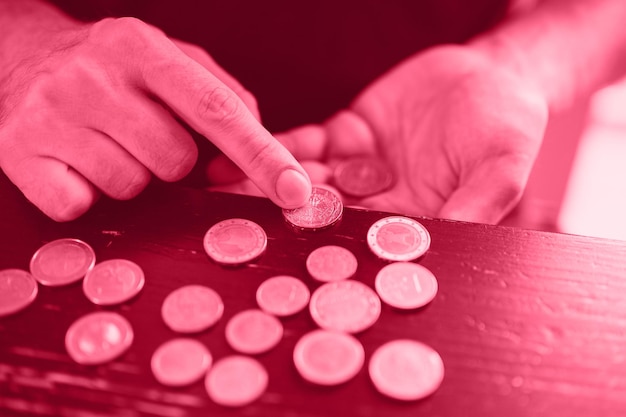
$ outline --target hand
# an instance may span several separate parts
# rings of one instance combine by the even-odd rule
[[[96,201],[100,191],[114,198],[127,199],[136,196],[148,183],[152,174],[166,181],[175,181],[185,176],[196,162],[197,149],[187,128],[194,129],[215,144],[278,205],[289,209],[305,203],[310,191],[310,183],[306,173],[292,155],[261,126],[254,98],[198,47],[169,39],[160,31],[136,19],[106,19],[92,25],[78,26],[42,43],[41,50],[24,52],[25,59],[16,64],[3,89],[3,100],[0,116],[0,167],[25,196],[49,216],[59,221],[71,220],[81,215]]]
[[[363,153],[375,154],[385,159],[396,172],[398,180],[394,187],[386,192],[363,200],[357,204],[370,208],[414,215],[422,215],[477,222],[496,223],[516,204],[520,197],[539,149],[547,121],[547,105],[542,95],[513,74],[498,68],[498,63],[491,62],[468,47],[442,46],[418,54],[400,64],[364,90],[347,110],[339,112],[322,125],[303,126],[275,136],[299,159],[323,160],[331,166],[336,159]]]

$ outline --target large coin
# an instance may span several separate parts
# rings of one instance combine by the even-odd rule
[[[258,288],[256,294],[257,303],[262,310],[270,314],[277,316],[287,316],[295,314],[305,308],[308,304],[310,297],[310,292],[307,286],[300,280],[294,277],[285,275],[278,275],[270,278],[264,281]]]
[[[277,345],[283,337],[283,327],[281,322],[274,316],[257,309],[250,309],[238,313],[229,320],[226,326],[225,333],[226,339],[230,346],[236,351],[246,354],[259,354],[268,351]]]
[[[83,282],[83,292],[90,301],[98,305],[113,305],[122,303],[136,296],[142,289],[145,283],[145,278],[144,273],[140,266],[130,260],[122,259],[111,259],[96,264],[92,269],[88,271]]]
[[[266,390],[268,383],[268,374],[262,364],[253,358],[241,355],[231,355],[223,358],[217,361],[208,372],[205,379],[205,388],[210,398],[216,403],[224,406],[237,407],[247,405],[259,398]]]
[[[69,328],[66,334],[65,341],[66,349],[71,358],[78,363],[90,365],[105,363],[114,359],[123,353],[131,346],[134,336],[130,323],[118,313],[102,311],[88,314],[75,321]]]
[[[5,269],[0,271],[0,317],[15,313],[23,309],[32,303],[36,298],[38,291],[38,285],[36,280],[29,272],[19,269]]]
[[[402,309],[412,309],[422,307],[431,301],[436,295],[438,288],[437,280],[431,271],[421,265],[410,262],[394,262],[380,269],[376,277],[375,284],[376,291],[382,300],[391,306]]]
[[[336,167],[333,173],[333,178],[334,184],[339,190],[347,195],[360,198],[366,197],[380,193],[390,188],[394,181],[394,176],[389,166],[378,158],[371,156],[358,156],[342,160]]]
[[[382,259],[390,261],[410,261],[419,258],[429,249],[431,240],[430,235],[424,226],[413,219],[401,216],[388,216],[377,221],[368,229],[367,239],[368,245],[372,252]]]
[[[30,263],[30,271],[37,281],[43,285],[50,286],[60,286],[69,284],[80,280],[95,265],[95,253],[89,244],[77,239],[59,239],[49,242],[38,249],[32,257]]]
[[[233,218],[215,224],[207,231],[204,237],[204,248],[207,254],[215,261],[222,264],[237,265],[246,263],[255,259],[261,255],[265,250],[267,245],[267,236],[264,230],[257,224],[247,219]]]
[[[358,333],[372,326],[380,316],[381,310],[381,302],[376,293],[368,286],[358,281],[348,280],[327,283],[321,286],[313,293],[309,306],[311,316],[318,326],[324,329],[352,333]]]
[[[161,384],[169,386],[183,386],[191,384],[201,379],[212,364],[212,357],[208,349],[200,342],[194,339],[186,338],[177,338],[168,341],[159,346],[152,355],[151,362],[151,368],[154,376]]]
[[[196,333],[207,329],[213,325],[222,317],[224,309],[223,301],[217,292],[208,287],[200,285],[186,285],[171,292],[165,299],[162,305],[161,312],[163,320],[169,328],[179,333]]]
[[[337,281],[347,279],[353,276],[357,270],[358,262],[356,256],[350,251],[344,247],[333,245],[326,245],[318,248],[312,251],[307,258],[306,263],[307,270],[312,277],[319,281],[326,282]]]
[[[433,393],[442,383],[444,375],[444,367],[442,359],[437,352],[425,344],[410,339],[399,339],[387,343],[381,346],[373,353],[369,363],[369,374],[372,381],[378,391],[385,395],[395,399],[408,401],[421,399]]]
[[[343,211],[343,205],[339,197],[333,192],[325,188],[319,187],[313,187],[311,195],[308,202],[304,206],[294,209],[283,209],[282,213],[286,221],[294,227],[303,230],[309,230],[311,231],[320,230],[331,226],[341,219]]]
[[[293,358],[295,366],[302,377],[312,383],[329,386],[343,383],[354,377],[361,369],[364,363],[364,349],[360,342],[349,334],[318,329],[308,333],[299,339],[294,349]]]

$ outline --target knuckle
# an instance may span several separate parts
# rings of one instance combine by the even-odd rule
[[[242,110],[238,98],[229,90],[222,86],[216,86],[204,91],[200,94],[196,110],[197,114],[201,120],[209,122],[218,122],[227,124],[236,123],[242,118]]]
[[[134,172],[132,176],[118,179],[116,183],[112,184],[111,189],[112,196],[120,200],[126,200],[134,198],[144,190],[150,181],[150,175],[145,169],[139,169]]]
[[[161,158],[155,165],[155,169],[154,174],[163,180],[170,182],[179,180],[186,176],[193,168],[196,162],[198,155],[198,151],[194,144],[190,142],[189,146],[185,145],[174,148],[167,156]]]

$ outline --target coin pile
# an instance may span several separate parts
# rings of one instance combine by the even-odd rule
[[[349,249],[335,245],[321,246],[311,251],[303,263],[316,288],[312,293],[302,277],[283,275],[268,277],[256,290],[257,307],[241,311],[230,318],[225,327],[225,339],[234,352],[216,360],[204,344],[192,337],[215,325],[223,317],[224,303],[216,291],[204,285],[184,285],[167,294],[161,305],[162,320],[177,336],[164,342],[153,351],[150,366],[155,379],[163,385],[178,387],[192,384],[204,378],[204,387],[209,397],[217,404],[233,407],[243,406],[256,400],[265,392],[269,379],[268,370],[253,356],[269,351],[284,338],[281,318],[294,315],[308,308],[311,317],[318,327],[302,335],[293,349],[293,364],[302,378],[314,384],[332,386],[344,383],[355,377],[365,365],[365,350],[357,335],[372,327],[381,315],[383,302],[397,309],[417,309],[432,301],[437,292],[437,279],[427,268],[414,262],[430,248],[430,234],[419,222],[403,216],[389,216],[376,221],[367,232],[367,243],[371,252],[388,263],[377,272],[374,289],[358,280],[358,260]],[[145,279],[142,269],[130,260],[116,259],[96,263],[93,249],[86,243],[76,239],[59,239],[43,246],[31,257],[30,272],[14,269],[0,270],[0,316],[14,313],[28,306],[36,298],[38,285],[60,286],[83,280],[83,292],[94,304],[108,306],[123,303],[135,297],[143,288]],[[432,394],[442,382],[444,373],[443,361],[434,349],[416,340],[398,338],[380,346],[371,354],[367,370],[374,387],[382,394],[398,400],[416,400]],[[120,314],[110,311],[89,313],[75,321],[67,331],[65,341],[68,354],[78,363],[92,365],[111,361],[123,354],[132,345],[134,334],[130,323]],[[267,250],[267,235],[261,226],[248,219],[234,218],[217,222],[204,234],[203,245],[208,256],[222,266],[244,265],[260,257]],[[340,199],[329,189],[315,187],[309,202],[304,208],[283,211],[284,220],[296,230],[318,231],[333,226],[342,218],[343,206]],[[338,178],[351,169],[363,170],[364,161],[357,161],[361,168],[343,167]],[[353,195],[365,195],[366,191],[352,191]],[[388,178],[377,173],[375,178]],[[374,175],[364,171],[361,176]]]

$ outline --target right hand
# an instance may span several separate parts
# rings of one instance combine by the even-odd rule
[[[156,28],[133,18],[104,19],[92,25],[78,26],[73,31],[59,33],[58,38],[44,43],[40,51],[24,51],[27,58],[16,64],[4,88],[4,100],[0,109],[0,167],[25,196],[51,218],[61,222],[77,218],[95,202],[100,192],[117,199],[131,199],[147,186],[152,174],[165,181],[178,181],[191,170],[197,159],[197,150],[186,125],[209,139],[248,176],[270,199],[283,208],[293,208],[304,204],[310,192],[310,180],[298,162],[259,122],[254,97],[198,47],[168,38]]]

